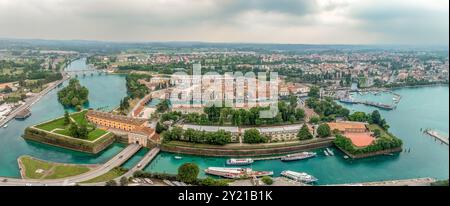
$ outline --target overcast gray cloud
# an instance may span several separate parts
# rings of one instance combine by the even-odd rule
[[[375,44],[448,44],[449,24],[448,0],[120,0],[0,0],[0,37],[59,39],[79,39],[129,41],[192,41],[302,43]]]

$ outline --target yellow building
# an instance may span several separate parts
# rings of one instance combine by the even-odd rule
[[[92,110],[89,110],[86,115],[87,119],[91,122],[97,125],[105,127],[109,129],[123,130],[127,134],[128,138],[128,142],[131,144],[139,144],[143,146],[148,146],[148,140],[151,140],[153,142],[158,142],[160,137],[156,134],[154,129],[150,128],[146,125],[147,121],[144,119],[131,118],[126,116],[116,115],[109,113],[96,111]]]
[[[91,110],[89,110],[86,116],[89,121],[97,125],[103,126],[109,128],[118,129],[130,132],[135,130],[138,128],[144,127],[147,121],[144,119],[138,119],[119,115],[115,115],[110,113],[102,112]]]

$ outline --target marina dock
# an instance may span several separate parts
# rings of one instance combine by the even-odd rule
[[[448,137],[446,137],[433,130],[429,129],[425,129],[427,130],[424,130],[424,133],[440,141],[444,144],[448,146],[449,145],[449,141]]]
[[[329,186],[430,186],[433,182],[437,181],[436,180],[432,178],[417,178],[415,179],[395,180],[380,181],[374,182],[354,183],[344,184],[340,184],[326,185]]]
[[[254,161],[271,160],[281,159],[280,158],[284,156],[271,156],[269,157],[263,157],[257,158],[253,158]]]
[[[390,105],[376,102],[366,101],[362,101],[350,99],[340,99],[339,101],[343,103],[356,104],[363,104],[369,106],[371,106],[386,110],[392,110],[396,108],[396,104],[394,104]]]

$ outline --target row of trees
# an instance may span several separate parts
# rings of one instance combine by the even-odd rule
[[[255,129],[249,129],[245,131],[244,134],[243,142],[248,144],[252,144],[267,143],[269,140],[269,138],[261,134],[260,134],[259,130]]]
[[[138,82],[139,79],[143,79],[150,80],[151,78],[151,76],[150,75],[140,74],[128,74],[126,78],[126,85],[128,94],[131,99],[140,98],[142,98],[149,93],[149,89],[144,85]]]
[[[380,113],[378,110],[374,110],[371,114],[367,114],[363,112],[355,112],[347,117],[350,121],[367,122],[371,124],[376,124],[382,128],[386,130],[388,130],[390,126],[389,126],[384,118],[382,118]]]
[[[123,114],[128,110],[130,106],[129,102],[130,98],[131,97],[128,96],[124,97],[121,101],[120,99],[119,107],[119,111],[123,113]]]
[[[314,109],[315,112],[321,116],[321,120],[326,122],[333,121],[338,117],[347,118],[350,113],[350,111],[342,106],[336,103],[333,99],[328,97],[322,100],[319,99],[315,97],[309,97],[311,98],[307,99],[306,103],[308,107]]]
[[[253,126],[278,124],[287,122],[292,123],[303,120],[305,116],[304,110],[296,107],[296,105],[288,104],[282,101],[278,105],[279,110],[277,115],[273,118],[260,118],[260,111],[267,111],[270,109],[267,107],[254,107],[249,110],[243,109],[237,109],[222,107],[218,107],[214,106],[204,108],[204,114],[192,113],[185,116],[186,121],[192,123],[203,125],[215,124],[218,125],[230,124],[238,126],[243,125]]]
[[[175,127],[170,130],[167,130],[162,133],[163,141],[169,141],[173,140],[190,142],[197,143],[217,145],[223,145],[227,144],[231,142],[231,137],[232,137],[231,133],[223,130],[220,130],[216,132],[210,132],[200,131],[192,129],[183,130],[183,129],[179,127]]]
[[[313,139],[314,137],[314,136],[310,131],[310,130],[306,124],[304,124],[299,131],[297,135],[297,136],[301,142],[301,140],[306,140]],[[317,133],[318,137],[324,138],[329,137],[332,135],[332,132],[328,124],[325,123],[320,125],[317,128]]]
[[[67,126],[68,126],[69,135],[73,137],[83,139],[87,139],[88,137],[89,132],[90,132],[93,130],[95,130],[95,126],[92,126],[92,128],[90,130],[87,125],[83,124],[79,125],[75,122],[72,121],[68,112],[66,111],[65,110],[64,119],[64,125]]]

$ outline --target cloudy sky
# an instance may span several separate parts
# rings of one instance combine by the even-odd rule
[[[328,44],[449,44],[449,0],[443,0],[0,0],[0,38],[78,39],[85,40],[130,41],[193,41],[226,42],[283,43]]]

